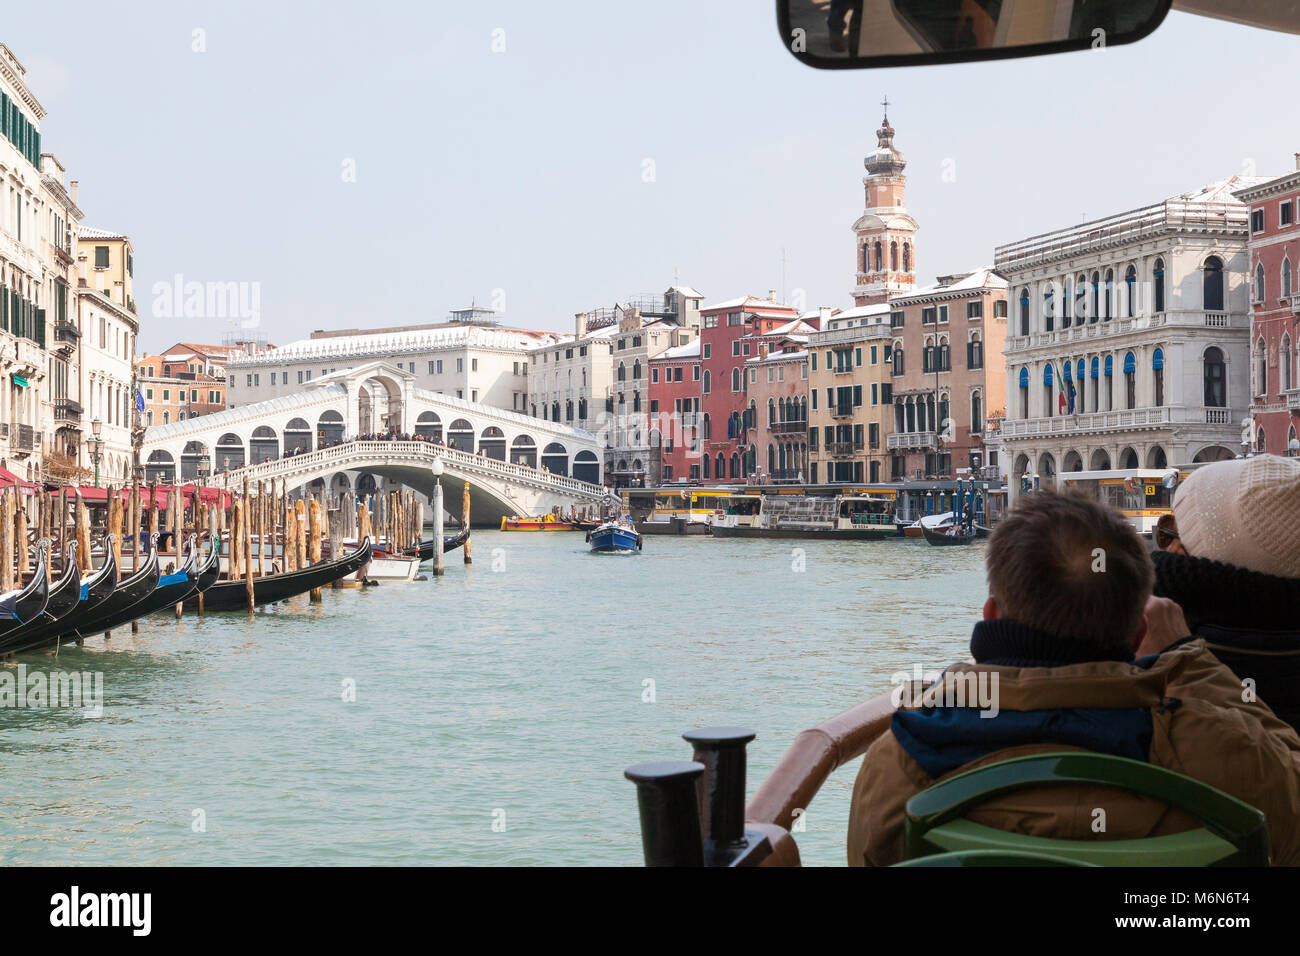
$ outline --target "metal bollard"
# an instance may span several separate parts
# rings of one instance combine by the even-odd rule
[[[700,728],[682,735],[694,746],[694,760],[704,765],[705,771],[700,781],[700,797],[704,818],[702,829],[706,867],[753,865],[772,852],[767,836],[757,831],[747,831],[744,825],[746,777],[746,746],[757,734],[744,727],[724,727]]]
[[[636,784],[645,863],[649,866],[702,866],[704,859],[696,781],[706,770],[702,764],[692,761],[654,761],[635,765],[624,770],[625,777]]]

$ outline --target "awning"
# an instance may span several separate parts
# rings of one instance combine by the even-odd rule
[[[29,383],[27,379],[17,374],[11,374],[11,378],[14,383],[24,388],[29,387]]]

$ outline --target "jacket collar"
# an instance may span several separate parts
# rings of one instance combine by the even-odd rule
[[[1054,667],[1093,662],[1131,662],[1134,658],[1132,651],[1119,642],[1109,647],[1052,634],[1009,619],[982,620],[976,624],[971,637],[970,650],[976,663],[984,665],[1033,668]]]
[[[1296,609],[1300,607],[1300,580],[1271,576],[1209,559],[1158,551],[1152,554],[1156,575],[1154,594],[1172,599],[1181,606],[1191,628],[1198,632],[1203,624],[1257,631],[1296,631]]]

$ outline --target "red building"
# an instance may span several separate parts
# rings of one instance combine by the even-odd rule
[[[1234,193],[1237,198],[1251,206],[1249,255],[1252,311],[1251,334],[1251,435],[1255,451],[1295,456],[1300,447],[1296,432],[1300,429],[1300,389],[1297,385],[1296,356],[1300,310],[1300,290],[1297,286],[1297,268],[1300,264],[1300,154],[1297,154],[1297,171]]]
[[[666,350],[648,360],[649,376],[648,390],[651,446],[658,451],[661,481],[665,483],[683,479],[699,479],[701,471],[700,437],[698,427],[701,398],[701,342],[697,339],[687,344]]]
[[[800,323],[797,310],[768,299],[746,296],[701,309],[701,387],[700,452],[709,456],[711,464],[720,460],[726,463],[726,475],[720,474],[716,465],[710,468],[712,480],[742,480],[757,470],[757,450],[748,433],[758,421],[757,407],[748,395],[747,359],[758,355],[760,345],[778,342],[793,331],[811,331],[811,327]]]

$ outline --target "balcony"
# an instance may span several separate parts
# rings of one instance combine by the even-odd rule
[[[937,433],[932,431],[924,432],[895,432],[887,436],[887,450],[925,450],[937,448]]]
[[[1286,406],[1289,410],[1300,410],[1300,388],[1285,391],[1283,394],[1285,398]]]
[[[829,409],[830,413],[833,418],[852,418],[854,414],[854,407],[850,404],[838,404]]]
[[[1207,425],[1235,427],[1245,416],[1245,410],[1196,406],[1184,407],[1164,406],[1083,414],[1023,419],[1007,419],[1003,421],[1000,432],[1001,438],[1019,438],[1052,435],[1072,435],[1146,429],[1176,425]]]
[[[34,450],[36,443],[36,434],[33,428],[28,425],[19,424],[11,426],[9,435],[10,445],[10,451],[14,453],[29,453]]]
[[[73,400],[65,398],[54,399],[54,416],[56,420],[75,424],[80,423],[83,410],[79,403]]]
[[[1072,325],[1068,328],[1031,332],[1028,336],[1008,335],[1007,352],[1014,352],[1032,348],[1071,344],[1161,328],[1175,328],[1186,329],[1203,328],[1248,330],[1251,317],[1245,313],[1190,311],[1166,311],[1147,316],[1111,319]]]
[[[854,366],[838,366],[838,365],[831,370],[836,375],[847,375],[852,374],[854,370]]]
[[[74,323],[66,321],[56,321],[54,324],[54,338],[57,343],[67,344],[75,347],[81,337],[81,333]]]
[[[863,442],[845,441],[839,442],[830,442],[826,443],[826,453],[834,457],[840,457],[851,456],[864,450],[864,446]]]
[[[808,427],[807,420],[791,420],[789,421],[775,422],[769,423],[768,430],[774,434],[792,434],[806,432]]]

